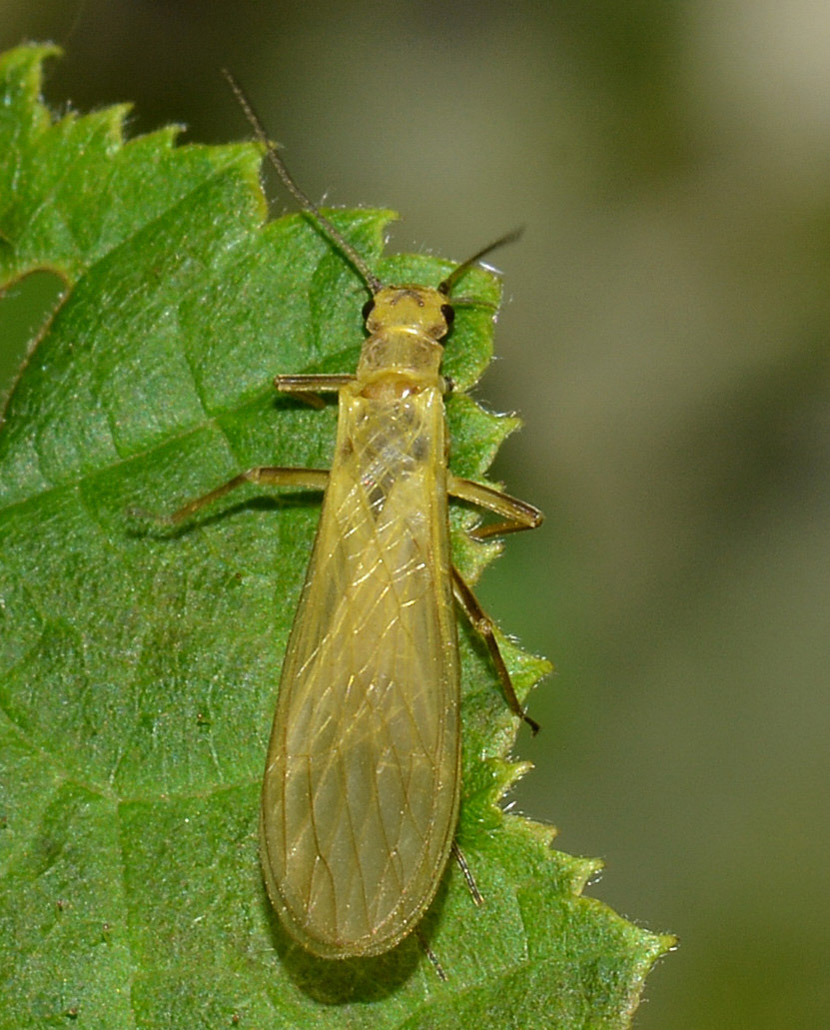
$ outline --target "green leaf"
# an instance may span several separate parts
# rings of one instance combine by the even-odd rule
[[[346,261],[304,215],[267,222],[256,146],[176,147],[173,128],[124,142],[121,107],[55,120],[39,99],[41,64],[55,48],[31,46],[9,52],[0,61],[0,287],[42,268],[61,275],[66,293],[15,382],[0,439],[0,976],[3,987],[2,1026],[43,1028],[77,1017],[78,1027],[458,1027],[627,1027],[647,970],[672,941],[641,931],[580,892],[599,864],[551,851],[552,829],[504,813],[498,803],[524,768],[507,759],[516,731],[483,646],[463,627],[464,773],[460,842],[487,903],[475,909],[454,863],[422,928],[449,977],[441,983],[414,935],[380,958],[331,963],[310,957],[287,938],[273,916],[261,882],[257,840],[258,792],[281,660],[318,516],[313,495],[264,497],[254,487],[231,496],[175,534],[146,530],[126,514],[137,506],[165,513],[258,462],[324,467],[332,448],[335,408],[319,411],[273,395],[274,373],[355,369],[365,290]],[[477,269],[465,277],[465,291],[475,302],[461,308],[445,362],[460,391],[448,403],[457,471],[480,477],[512,422],[486,414],[461,392],[476,381],[489,359],[498,281]],[[381,257],[386,211],[329,212],[382,278],[438,282],[451,266],[432,257]],[[458,561],[471,576],[494,549],[473,545],[463,532],[472,513],[454,515]],[[522,697],[548,667],[507,642],[506,654]]]

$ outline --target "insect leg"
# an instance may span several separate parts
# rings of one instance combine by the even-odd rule
[[[475,630],[481,635],[487,647],[502,684],[502,688],[510,710],[528,724],[534,735],[539,731],[539,724],[525,713],[516,695],[510,676],[499,647],[495,634],[495,625],[489,616],[483,610],[473,592],[456,568],[452,567],[452,585],[455,598],[466,614]],[[529,526],[516,526],[515,528],[532,528]]]
[[[327,470],[300,468],[257,466],[249,469],[205,494],[191,500],[169,516],[151,516],[166,524],[174,525],[179,523],[212,502],[222,497],[246,483],[275,486],[289,486],[322,491],[327,486],[329,474]],[[138,512],[144,516],[148,513]]]
[[[349,383],[354,382],[357,377],[353,374],[289,374],[278,374],[274,379],[274,385],[278,391],[291,393],[306,392],[337,392]]]
[[[431,962],[438,977],[443,982],[448,982],[448,977],[436,955],[429,945],[420,927],[415,927],[415,933],[420,945]]]
[[[502,521],[477,527],[469,533],[475,540],[483,540],[495,536],[536,528],[542,523],[543,515],[539,510],[528,503],[488,486],[450,475],[448,483],[448,493],[454,497],[486,509],[501,517]]]
[[[484,899],[479,890],[465,856],[458,845],[454,840],[451,849],[453,856],[460,868],[475,905],[480,908],[484,903]]]
[[[315,408],[324,408],[324,402],[317,394],[325,392],[337,392],[346,385],[354,381],[356,376],[352,374],[289,374],[278,374],[274,379],[274,386],[280,392],[293,396]]]

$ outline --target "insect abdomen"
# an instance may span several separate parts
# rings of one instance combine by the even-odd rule
[[[308,576],[286,655],[263,789],[263,862],[270,895],[290,933],[314,953],[329,958],[376,954],[396,945],[417,922],[437,889],[456,828],[459,777],[459,675],[446,509],[443,403],[437,386],[397,399],[366,399],[357,388],[342,390],[337,447]]]

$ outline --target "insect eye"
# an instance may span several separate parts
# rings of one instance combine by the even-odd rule
[[[441,312],[446,322],[448,330],[452,327],[454,320],[455,314],[453,306],[449,304],[445,304],[441,306]]]
[[[362,309],[362,317],[365,322],[373,310],[375,305],[374,299],[372,298],[365,303]]]

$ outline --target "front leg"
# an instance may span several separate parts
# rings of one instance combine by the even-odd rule
[[[274,379],[274,386],[278,391],[295,397],[316,408],[324,408],[324,403],[317,394],[328,392],[337,392],[345,386],[355,381],[356,376],[352,374],[289,374],[278,374]]]

